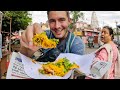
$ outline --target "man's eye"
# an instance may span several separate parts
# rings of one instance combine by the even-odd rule
[[[64,20],[66,19],[62,18],[58,21],[66,21]]]
[[[52,22],[55,22],[55,20],[51,20],[53,19],[49,20],[50,24]]]

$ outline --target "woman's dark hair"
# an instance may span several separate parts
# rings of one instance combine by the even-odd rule
[[[70,18],[70,16],[69,11],[66,11],[67,17]],[[51,11],[47,11],[47,15],[49,15],[49,12]]]
[[[102,27],[108,29],[110,35],[112,35],[112,41],[114,38],[114,33],[112,27],[106,26]]]

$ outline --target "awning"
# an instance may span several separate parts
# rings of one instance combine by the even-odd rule
[[[117,25],[118,28],[120,28],[120,25]]]

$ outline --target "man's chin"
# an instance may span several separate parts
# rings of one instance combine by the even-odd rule
[[[57,39],[63,38],[60,36],[56,36]]]

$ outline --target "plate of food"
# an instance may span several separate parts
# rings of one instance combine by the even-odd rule
[[[66,78],[64,77],[69,78],[70,75],[69,74],[72,70],[76,68],[80,68],[80,66],[73,62],[72,64],[69,60],[69,58],[68,60],[65,56],[64,58],[60,58],[54,62],[49,62],[42,64],[40,68],[38,70],[39,73],[43,75],[50,76],[51,77],[52,75],[52,77],[54,76],[57,77],[55,76],[63,78]]]
[[[90,74],[90,70],[93,60],[95,56],[94,54],[83,55],[79,55],[70,53],[61,53],[54,62],[36,62],[38,61],[33,62],[33,60],[31,58],[27,57],[24,55],[20,53],[20,54],[24,68],[25,71],[27,75],[35,79],[67,79],[73,74],[74,70],[80,71],[82,73],[86,75],[86,76]]]
[[[20,53],[19,53],[21,57],[24,68],[25,73],[32,78],[37,79],[68,79],[71,75],[74,69],[79,69],[80,67],[79,65],[74,62],[69,60],[68,58],[64,57],[58,58],[53,62],[41,62],[33,61],[31,58],[27,57],[24,55]]]

